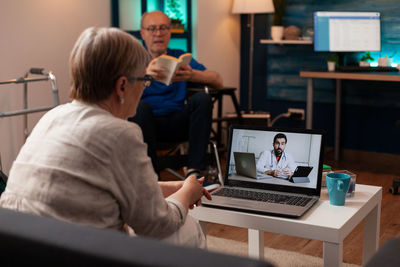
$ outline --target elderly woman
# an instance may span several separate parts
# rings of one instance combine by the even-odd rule
[[[55,108],[44,115],[37,124],[21,150],[11,169],[7,187],[0,200],[0,206],[12,209],[102,228],[116,229],[121,231],[128,229],[138,235],[165,240],[176,243],[205,247],[205,239],[198,223],[187,215],[188,209],[199,203],[202,196],[210,197],[209,193],[201,186],[202,180],[192,176],[184,181],[168,182],[157,182],[157,176],[154,171],[139,126],[124,120],[134,115],[143,90],[153,80],[144,73],[149,60],[146,51],[134,37],[115,28],[89,28],[82,33],[71,52],[70,61],[71,88],[70,95],[74,101]]]

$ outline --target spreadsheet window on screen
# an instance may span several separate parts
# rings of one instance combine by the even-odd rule
[[[381,51],[380,12],[324,12],[320,11],[314,13],[314,51],[346,52]]]

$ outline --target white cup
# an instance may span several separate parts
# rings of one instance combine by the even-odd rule
[[[378,58],[378,66],[381,66],[385,67],[389,66],[389,68],[392,64],[393,60],[392,58],[388,58],[386,55],[386,57],[382,57]]]

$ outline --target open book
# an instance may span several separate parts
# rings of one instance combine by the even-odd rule
[[[167,85],[169,85],[174,74],[179,68],[182,64],[189,64],[192,58],[192,54],[190,53],[184,53],[186,54],[182,54],[179,58],[172,57],[174,56],[165,55],[161,55],[161,56],[157,58],[156,65],[161,68],[165,69],[165,72],[163,73],[165,77],[164,79],[158,81]]]

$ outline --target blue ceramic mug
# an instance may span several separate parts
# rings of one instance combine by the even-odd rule
[[[349,188],[350,182],[350,176],[349,174],[341,173],[330,173],[326,175],[326,184],[328,191],[329,196],[330,204],[338,206],[343,206],[345,203],[346,194]]]

